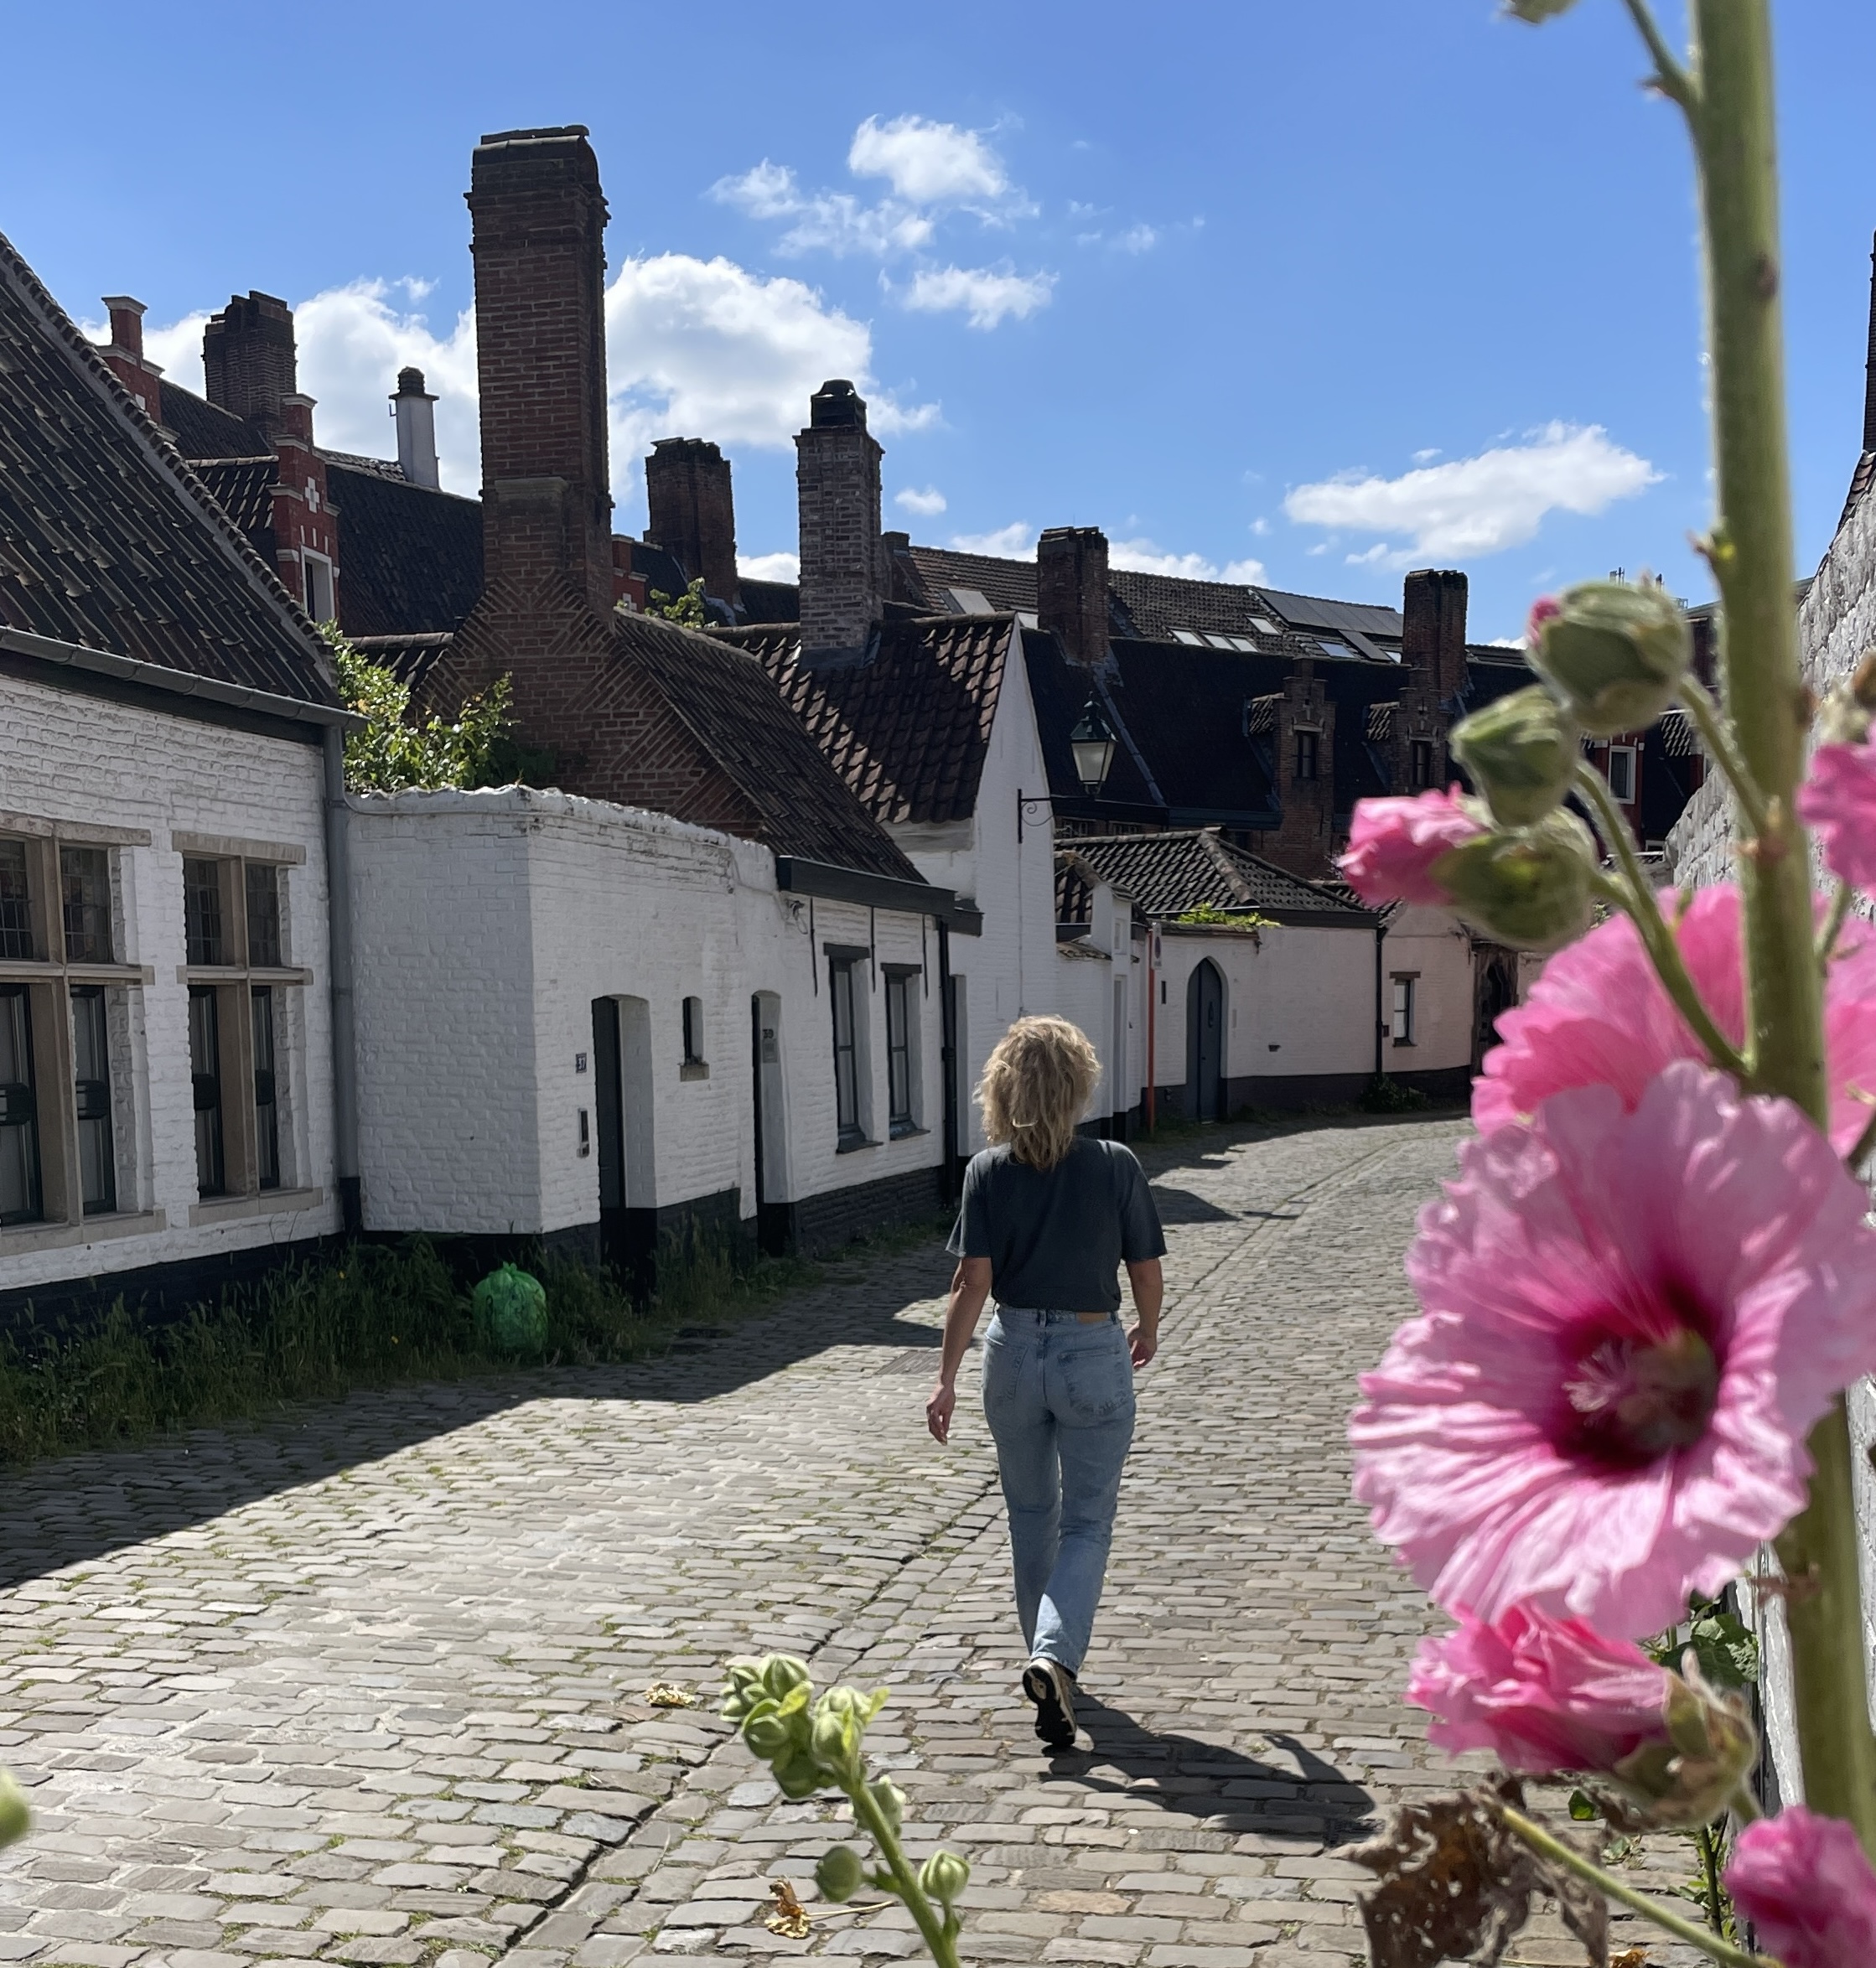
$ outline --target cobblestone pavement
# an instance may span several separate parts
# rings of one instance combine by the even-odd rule
[[[618,1968],[642,1954],[909,1955],[915,1940],[900,1908],[819,1908],[808,1940],[782,1940],[760,1924],[770,1877],[788,1877],[811,1901],[813,1860],[844,1831],[833,1804],[785,1804],[713,1712],[723,1658],[782,1646],[895,1696],[868,1739],[909,1795],[914,1851],[945,1842],[971,1858],[966,1957],[1151,1968],[1316,1968],[1365,1959],[1342,1844],[1391,1800],[1451,1784],[1397,1696],[1429,1609],[1373,1544],[1349,1497],[1342,1430],[1353,1382],[1409,1303],[1397,1261],[1416,1209],[1448,1167],[1457,1123],[1420,1121],[1217,1135],[1149,1160],[1172,1242],[1164,1354],[1147,1375],[1078,1752],[1042,1753],[1013,1685],[1018,1659],[992,1459],[968,1390],[952,1448],[939,1451],[921,1426],[949,1263],[935,1246],[836,1270],[834,1281],[649,1365],[365,1396],[250,1431],[206,1432],[142,1453],[75,1458],[10,1484],[0,1559],[0,1753],[33,1788],[37,1832],[0,1861],[0,1960],[118,1968],[245,1968],[252,1961]],[[1582,1961],[1542,1920],[1514,1960]],[[706,1694],[694,1712],[646,1704],[660,1679]]]

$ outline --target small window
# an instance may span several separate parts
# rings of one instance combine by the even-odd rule
[[[275,1023],[277,993],[270,987],[253,987],[251,992],[256,1121],[257,1188],[265,1190],[281,1187],[281,1165],[278,1119],[280,1088]]]
[[[82,1205],[85,1214],[111,1213],[117,1209],[117,1196],[107,1008],[105,991],[100,987],[78,987],[71,991],[76,1114]]]
[[[249,862],[245,864],[245,890],[249,966],[260,968],[277,968],[283,963],[281,930],[280,870],[270,863]]]
[[[1391,980],[1391,1039],[1396,1046],[1410,1046],[1415,1044],[1417,977],[1412,975],[1395,975]]]
[[[40,1163],[33,1064],[33,1038],[29,995],[27,986],[0,986],[0,1225],[35,1221],[41,1217]]]
[[[1619,803],[1632,804],[1635,797],[1636,760],[1635,747],[1622,745],[1610,745],[1608,754],[1607,777],[1611,795]]]
[[[1417,792],[1428,790],[1432,786],[1433,775],[1433,746],[1430,741],[1417,739],[1410,741],[1410,758],[1409,765],[1410,790]]]
[[[68,846],[60,847],[60,866],[66,961],[70,963],[106,964],[112,961],[112,933],[109,854],[104,848]]]
[[[1314,781],[1318,776],[1319,746],[1319,733],[1314,730],[1298,730],[1295,733],[1295,779],[1298,781]]]
[[[889,1122],[894,1133],[908,1133],[915,1130],[913,1080],[912,1021],[915,1006],[912,992],[916,973],[888,972],[885,988],[889,1082]]]
[[[831,987],[837,1130],[841,1146],[858,1145],[863,1140],[859,1106],[859,1085],[854,976],[856,959],[831,959]]]
[[[189,857],[184,861],[186,945],[186,962],[192,966],[219,967],[226,962],[222,863],[215,860]]]
[[[682,1031],[683,1063],[687,1065],[697,1065],[704,1063],[702,1002],[698,997],[688,996],[682,1000]]]
[[[0,959],[31,961],[35,956],[31,914],[27,847],[23,841],[15,838],[0,838]]]
[[[214,987],[192,986],[189,994],[189,1049],[194,1115],[194,1129],[199,1193],[205,1198],[225,1194],[226,1182],[220,1067],[220,1040],[218,992]]]
[[[305,582],[305,603],[307,614],[315,622],[330,621],[335,617],[334,577],[331,562],[322,557],[303,551]]]

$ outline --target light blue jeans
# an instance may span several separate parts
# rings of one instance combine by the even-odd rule
[[[982,1392],[987,1422],[997,1447],[1008,1520],[1018,1617],[1029,1655],[1049,1659],[1076,1675],[1086,1652],[1104,1580],[1122,1473],[1135,1423],[1134,1375],[1125,1333],[1117,1314],[1101,1323],[1082,1323],[1073,1313],[999,1307],[984,1339]]]

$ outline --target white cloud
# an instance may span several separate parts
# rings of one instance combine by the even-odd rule
[[[933,231],[932,220],[919,210],[889,200],[869,207],[848,194],[802,192],[791,169],[765,160],[743,174],[720,179],[712,189],[712,196],[765,221],[785,219],[793,221],[778,242],[778,250],[792,256],[821,249],[841,256],[858,252],[881,256],[918,249],[928,241]]]
[[[742,577],[755,580],[793,583],[799,581],[800,566],[799,555],[788,550],[755,556],[738,555],[738,571]]]
[[[1163,551],[1150,539],[1137,538],[1112,541],[1109,552],[1109,567],[1117,570],[1140,572],[1191,580],[1255,586],[1265,581],[1267,571],[1262,562],[1249,558],[1231,562],[1222,567],[1195,552],[1179,554]]]
[[[1055,277],[1049,274],[1026,276],[987,269],[966,269],[954,266],[941,268],[918,271],[904,294],[904,305],[915,312],[965,312],[971,327],[987,330],[995,328],[1007,315],[1023,319],[1049,303]]]
[[[990,533],[953,536],[950,546],[958,552],[1007,558],[1033,558],[1039,538],[1038,530],[1025,521],[1017,521]]]
[[[198,310],[168,325],[153,327],[146,322],[143,338],[146,356],[164,371],[165,379],[200,396],[203,391],[202,334],[210,317],[206,310]],[[95,333],[95,339],[108,343],[108,328]],[[94,333],[91,324],[85,324],[87,334]]]
[[[1351,474],[1294,489],[1285,499],[1285,511],[1297,523],[1408,539],[1404,551],[1376,545],[1357,557],[1360,562],[1402,566],[1425,557],[1478,557],[1528,542],[1552,510],[1593,515],[1660,481],[1661,475],[1647,460],[1612,443],[1601,426],[1570,426],[1557,421],[1531,433],[1523,444],[1496,446],[1471,458],[1418,468],[1395,479]]]
[[[882,125],[876,117],[868,117],[856,130],[847,162],[855,177],[885,177],[897,197],[916,205],[961,204],[1003,199],[1011,189],[1003,164],[978,132],[907,114]]]
[[[894,495],[894,504],[905,510],[924,516],[930,516],[946,511],[948,504],[944,495],[935,488],[928,487],[922,489],[909,488],[901,490]]]
[[[1141,222],[1117,237],[1113,243],[1120,250],[1133,254],[1139,254],[1151,250],[1158,243],[1158,235],[1153,227]]]

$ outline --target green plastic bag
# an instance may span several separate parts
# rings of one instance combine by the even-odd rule
[[[511,1354],[537,1352],[545,1347],[547,1332],[547,1308],[545,1290],[538,1279],[510,1262],[504,1264],[478,1283],[472,1294],[472,1303],[479,1334],[497,1351]]]

